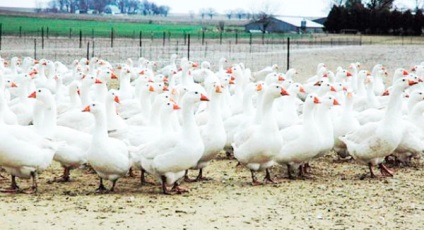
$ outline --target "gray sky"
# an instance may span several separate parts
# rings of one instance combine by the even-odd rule
[[[190,0],[150,0],[150,1],[160,5],[167,5],[171,7],[171,13],[187,13],[191,11],[198,13],[201,8],[214,8],[219,13],[223,13],[227,10],[240,8],[250,12],[257,12],[258,10],[267,8],[271,10],[273,14],[297,16],[326,16],[328,13],[329,7],[331,0],[246,0],[242,1],[238,0],[214,0],[210,1]],[[47,0],[0,0],[0,6],[21,7],[35,7],[37,3],[42,4],[49,1]],[[398,7],[407,7],[412,8],[415,4],[415,0],[396,0],[395,3]],[[424,1],[419,0],[420,3]]]

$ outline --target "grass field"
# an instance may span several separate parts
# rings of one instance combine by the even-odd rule
[[[41,36],[42,28],[44,31],[44,36],[79,36],[80,30],[83,36],[102,37],[109,37],[113,28],[115,37],[139,37],[141,31],[143,37],[163,38],[164,32],[166,37],[184,37],[184,34],[190,34],[196,36],[203,36],[206,38],[215,38],[215,39],[232,37],[247,38],[251,37],[250,33],[246,33],[242,25],[226,21],[225,26],[226,32],[220,33],[217,26],[220,21],[205,23],[200,20],[197,24],[192,22],[188,19],[177,23],[171,19],[163,19],[159,20],[145,19],[141,20],[109,17],[82,17],[78,20],[76,17],[66,18],[55,18],[50,15],[41,17],[32,15],[8,15],[4,14],[0,16],[0,22],[2,25],[2,32],[4,35],[27,36]],[[271,38],[292,37],[290,38],[309,37],[311,35],[283,34],[266,34],[265,36]],[[253,37],[262,37],[262,33],[252,34]]]

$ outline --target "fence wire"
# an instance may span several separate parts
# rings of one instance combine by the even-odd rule
[[[216,65],[221,57],[225,57],[231,63],[243,63],[247,66],[256,67],[277,64],[283,66],[287,66],[287,38],[276,39],[258,40],[253,41],[248,39],[200,39],[195,36],[191,39],[159,39],[147,38],[141,39],[135,38],[94,38],[90,36],[80,37],[57,37],[41,38],[38,36],[3,36],[0,54],[5,58],[10,58],[14,56],[22,57],[29,56],[39,59],[43,58],[57,60],[69,65],[73,60],[85,57],[90,58],[94,56],[102,58],[114,64],[121,63],[130,58],[135,61],[141,57],[156,61],[159,66],[169,62],[170,55],[176,53],[181,57],[190,57],[190,60],[198,62],[206,60]],[[360,45],[364,42],[361,37],[333,39],[325,39],[316,37],[314,38],[291,40],[290,50],[317,48],[326,48],[334,46],[356,45]]]

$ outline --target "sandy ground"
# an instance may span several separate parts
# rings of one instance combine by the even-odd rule
[[[36,195],[18,194],[0,194],[0,229],[171,229],[307,229],[421,229],[424,224],[424,164],[417,161],[410,167],[395,167],[396,172],[393,178],[360,179],[361,175],[367,172],[367,167],[353,162],[341,162],[330,152],[325,156],[312,162],[312,175],[310,179],[288,180],[285,168],[274,166],[271,173],[280,180],[277,184],[258,186],[250,186],[250,172],[245,168],[240,169],[235,167],[237,161],[226,159],[223,154],[205,169],[205,175],[214,179],[206,182],[182,183],[191,190],[188,194],[170,196],[162,195],[159,184],[152,186],[140,186],[138,178],[124,178],[118,181],[116,192],[111,194],[94,194],[98,184],[97,176],[83,169],[72,170],[72,181],[68,183],[47,183],[52,177],[60,175],[62,171],[59,165],[55,163],[39,176],[39,191]],[[381,63],[387,66],[390,74],[398,67],[410,68],[414,64],[421,62],[424,52],[420,46],[356,46],[327,49],[312,49],[293,52],[292,66],[299,70],[299,81],[313,75],[317,63],[324,62],[333,70],[338,66],[348,67],[350,62],[357,61],[363,63],[363,69],[370,69],[375,63]],[[9,187],[10,181],[9,176],[3,172],[7,179],[0,179],[0,188]],[[31,185],[30,181],[17,179],[21,188],[27,188]],[[258,177],[263,177],[263,173],[259,173]]]

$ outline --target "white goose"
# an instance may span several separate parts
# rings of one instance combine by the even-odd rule
[[[162,181],[162,192],[165,194],[171,194],[167,187],[168,186],[174,185],[173,190],[174,189],[178,192],[184,192],[185,190],[178,186],[177,180],[184,176],[185,170],[195,166],[201,157],[204,150],[204,145],[201,138],[199,129],[195,123],[194,112],[195,103],[209,100],[206,96],[197,91],[189,91],[182,97],[182,105],[183,121],[182,130],[180,133],[165,137],[142,146],[140,151],[141,163],[142,167],[149,173],[158,179]]]
[[[279,151],[275,156],[274,159],[278,164],[287,166],[289,179],[293,179],[292,170],[313,158],[316,154],[321,145],[320,138],[320,134],[317,127],[314,116],[314,110],[315,104],[321,103],[316,95],[312,93],[307,95],[305,102],[303,106],[303,124],[290,127],[282,131],[292,135],[291,140],[284,139],[285,142],[282,146]],[[302,173],[303,169],[298,172]]]
[[[100,182],[97,192],[104,192],[106,189],[103,184],[103,179],[112,181],[113,184],[110,191],[114,191],[115,186],[118,179],[125,176],[127,174],[132,163],[129,147],[122,141],[117,139],[108,137],[106,116],[104,104],[93,102],[84,109],[83,112],[89,112],[93,114],[95,118],[95,125],[90,146],[87,155],[88,162],[93,168],[99,176]]]
[[[12,182],[10,190],[4,190],[7,192],[16,192],[20,190],[16,182],[16,177],[25,178],[25,179],[32,178],[32,188],[31,192],[36,192],[37,190],[36,175],[47,168],[52,162],[54,155],[60,144],[52,141],[39,135],[31,128],[26,126],[12,125],[6,125],[3,121],[3,114],[4,100],[0,100],[0,137],[2,140],[0,143],[0,166],[12,175]]]
[[[56,105],[53,96],[49,90],[45,88],[40,88],[33,92],[30,96],[36,99],[36,102],[34,108],[34,114],[40,117],[38,118],[34,117],[34,127],[41,136],[63,142],[57,150],[53,159],[61,164],[64,169],[63,175],[59,178],[55,178],[54,181],[59,182],[68,182],[70,179],[70,170],[77,168],[87,162],[87,151],[90,145],[91,135],[65,126],[57,126],[56,121]]]
[[[383,176],[392,176],[393,172],[384,165],[383,162],[384,158],[393,152],[401,142],[403,134],[402,130],[401,103],[400,98],[403,91],[411,85],[416,84],[417,83],[405,78],[401,78],[394,82],[392,92],[390,96],[389,103],[385,115],[381,121],[373,123],[368,123],[365,125],[352,132],[347,134],[339,139],[345,143],[349,152],[354,159],[366,164],[368,164],[371,175],[371,177],[375,177],[373,170],[373,166],[378,165]]]
[[[289,95],[286,90],[279,85],[273,84],[268,86],[263,95],[259,106],[257,112],[255,120],[256,122],[246,127],[235,136],[233,145],[234,151],[234,156],[242,165],[246,165],[251,171],[252,183],[254,185],[260,184],[255,175],[255,172],[259,170],[266,170],[266,175],[264,180],[272,182],[272,180],[269,169],[274,163],[273,159],[280,150],[283,143],[283,139],[279,133],[278,126],[274,117],[273,110],[273,103],[276,98],[282,95],[284,96]]]
[[[200,127],[200,132],[204,146],[204,150],[202,156],[193,169],[199,169],[198,177],[194,181],[207,180],[207,178],[203,177],[203,168],[207,166],[210,161],[215,158],[218,153],[223,150],[227,139],[225,130],[221,114],[221,99],[222,89],[220,84],[216,83],[213,87],[210,94],[211,96],[209,104],[209,116],[208,120],[206,124]],[[186,174],[186,180],[188,177]]]

